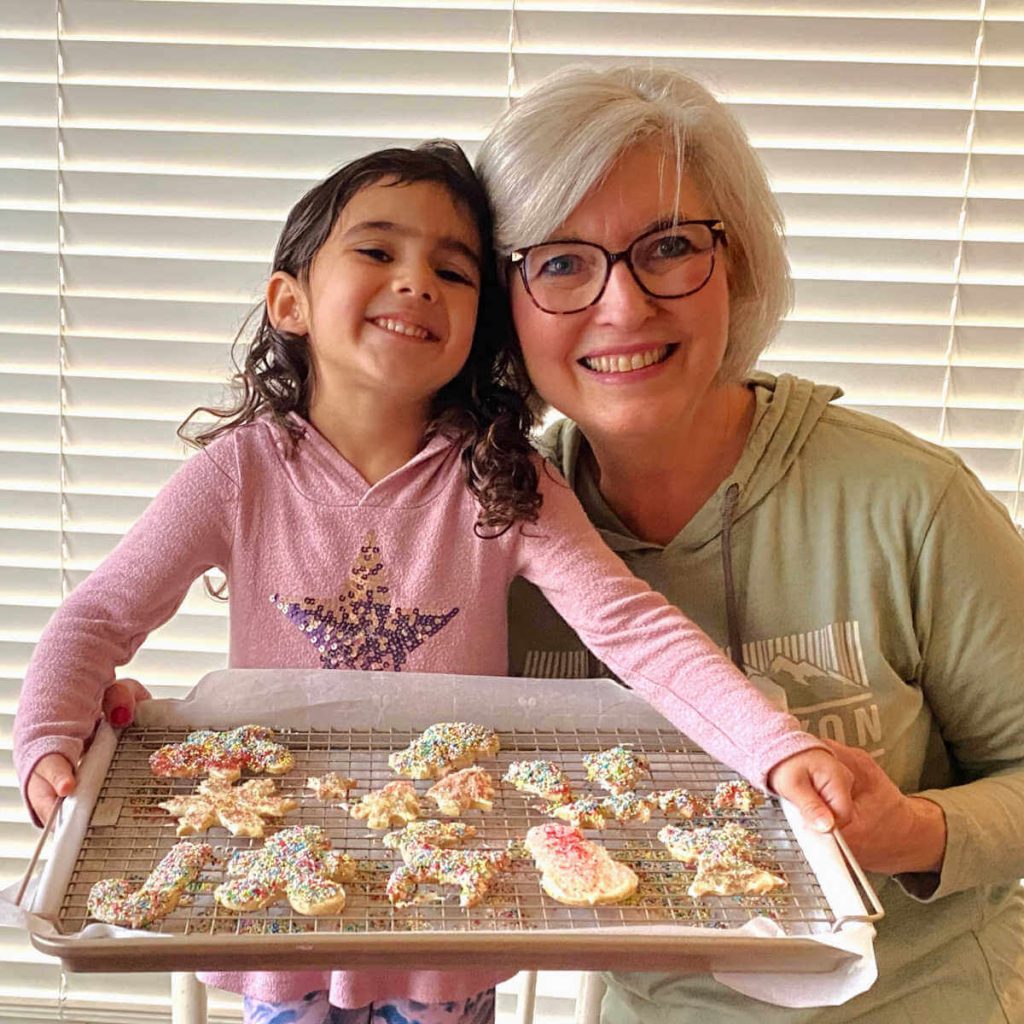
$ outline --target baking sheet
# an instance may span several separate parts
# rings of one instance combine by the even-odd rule
[[[348,885],[349,905],[339,919],[297,919],[282,909],[242,917],[214,909],[207,890],[150,932],[128,932],[74,919],[67,910],[95,878],[73,876],[77,847],[101,840],[104,826],[82,831],[100,787],[88,792],[108,743],[102,730],[91,752],[74,807],[70,807],[35,905],[37,912],[60,924],[49,932],[37,929],[36,942],[80,969],[111,969],[124,935],[132,935],[132,966],[147,968],[288,966],[290,956],[303,965],[366,966],[407,957],[418,966],[622,967],[632,959],[646,968],[848,972],[851,962],[870,959],[872,926],[853,922],[831,936],[835,917],[862,914],[864,909],[831,840],[789,825],[777,805],[760,810],[753,823],[778,855],[792,886],[781,913],[778,897],[692,900],[684,896],[688,877],[652,837],[665,820],[658,814],[645,826],[632,823],[591,835],[638,868],[643,885],[628,904],[591,910],[566,908],[543,896],[529,860],[502,879],[484,908],[466,912],[449,901],[395,911],[373,899],[372,884]],[[231,670],[210,674],[185,700],[152,702],[139,709],[139,726],[122,739],[122,748],[156,749],[162,729],[223,728],[254,721],[307,733],[298,765],[284,780],[292,788],[326,769],[346,771],[346,760],[328,752],[328,746],[352,746],[357,731],[363,763],[352,768],[363,792],[394,777],[386,768],[386,755],[434,720],[474,720],[498,729],[507,749],[489,766],[497,773],[515,756],[547,756],[566,765],[574,783],[582,783],[582,751],[632,739],[651,757],[655,789],[684,784],[703,791],[732,774],[692,749],[666,721],[632,694],[608,680],[555,681],[306,671]],[[328,823],[337,845],[367,862],[366,870],[381,886],[395,860],[366,829],[340,812],[308,800],[282,823]],[[147,803],[123,794],[106,794],[97,811],[109,813],[113,799],[134,838],[123,868],[141,875],[174,840],[171,818],[141,820]],[[530,809],[531,801],[501,786],[496,816],[471,812],[465,819],[481,826],[482,844],[492,846],[546,818]],[[250,844],[216,829],[210,836],[222,847]],[[329,726],[338,732],[321,745],[308,730]],[[190,790],[190,780],[158,780],[177,792]],[[812,855],[817,879],[808,871],[800,844]],[[259,694],[260,712],[252,711],[253,694]]]

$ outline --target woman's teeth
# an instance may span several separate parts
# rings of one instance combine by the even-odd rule
[[[629,355],[585,357],[581,361],[583,365],[592,370],[603,373],[625,373],[641,369],[659,362],[665,359],[668,353],[668,346],[662,346],[657,348]]]
[[[424,339],[431,337],[430,332],[421,327],[399,321],[386,318],[375,318],[372,322],[377,326],[398,334]]]

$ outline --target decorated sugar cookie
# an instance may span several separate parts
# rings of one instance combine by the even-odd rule
[[[572,794],[569,780],[560,767],[550,760],[537,759],[529,761],[513,761],[503,777],[503,781],[510,783],[516,790],[537,796],[555,805],[571,802]]]
[[[602,846],[585,838],[579,829],[559,822],[531,827],[524,843],[541,873],[541,886],[548,895],[559,902],[573,906],[592,906],[617,902],[631,895],[637,888],[639,878],[629,866],[613,859]]]
[[[469,810],[476,809],[489,811],[493,808],[494,790],[493,779],[487,770],[479,766],[473,766],[455,772],[443,778],[430,787],[425,794],[426,798],[436,804],[439,813],[452,817],[457,817]]]
[[[323,801],[341,800],[347,797],[348,791],[356,787],[357,783],[356,779],[333,772],[329,772],[319,777],[308,777],[305,788],[309,790],[316,799]]]
[[[744,780],[728,780],[718,784],[715,789],[712,804],[715,811],[737,811],[745,813],[749,813],[764,803],[764,795]]]
[[[458,722],[454,723],[439,723],[429,727],[405,749],[392,753],[388,758],[389,767],[398,774],[414,779],[440,778],[455,770],[472,765],[480,758],[496,756],[500,748],[498,736],[493,730],[471,723]]]
[[[650,770],[648,760],[642,754],[636,753],[627,745],[618,745],[601,751],[585,755],[583,761],[587,779],[616,795],[633,791],[641,778],[649,774]]]
[[[608,809],[603,798],[587,795],[570,802],[558,805],[552,805],[549,810],[550,814],[578,828],[600,830],[606,827],[609,817]]]
[[[179,818],[177,834],[181,836],[202,832],[218,823],[233,835],[249,837],[263,837],[265,828],[265,818],[282,816],[298,806],[297,801],[280,794],[274,781],[269,779],[255,779],[236,785],[223,778],[212,778],[202,781],[193,794],[172,798],[157,805]]]
[[[280,775],[290,770],[294,763],[294,757],[286,747],[272,741],[273,730],[265,726],[248,725],[231,730],[218,732],[206,730],[193,732],[182,742],[163,746],[150,756],[150,766],[155,776],[192,778],[207,774],[211,777],[233,781],[239,777],[243,768],[258,774]]]
[[[105,923],[133,928],[141,928],[170,913],[178,904],[184,891],[199,875],[204,864],[213,858],[212,847],[204,843],[180,842],[173,847],[141,885],[122,878],[101,880],[93,885],[88,896],[87,907],[90,916]]]
[[[364,796],[350,808],[350,815],[358,820],[365,819],[368,827],[372,829],[383,829],[405,824],[419,817],[421,810],[418,796],[412,784],[405,781],[393,781],[378,790],[372,791]]]
[[[348,855],[332,851],[330,841],[325,831],[317,826],[299,826],[285,829],[268,838],[260,849],[237,852],[227,864],[227,874],[231,877],[215,889],[214,896],[218,903],[232,911],[252,911],[285,899],[298,914],[313,916],[340,912],[345,907],[346,893],[341,883],[355,877],[355,863]]]
[[[719,827],[701,827],[695,828],[671,824],[663,827],[658,833],[658,838],[666,847],[672,858],[691,868],[696,867],[698,858],[706,852],[714,856],[739,856],[751,859],[755,858],[759,840],[757,834],[734,822],[729,822]]]
[[[655,793],[655,799],[658,807],[665,815],[689,820],[700,817],[706,817],[711,813],[709,805],[706,799],[700,795],[692,793],[683,787]]]

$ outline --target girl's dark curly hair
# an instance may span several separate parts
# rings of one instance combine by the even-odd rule
[[[491,211],[487,196],[459,145],[438,139],[413,149],[389,148],[369,154],[346,165],[306,193],[290,211],[275,250],[271,272],[284,271],[305,285],[314,256],[326,241],[343,208],[361,189],[382,181],[394,186],[431,181],[445,188],[455,203],[472,215],[481,243],[481,286],[476,327],[470,355],[458,375],[435,394],[425,439],[441,433],[460,444],[467,485],[481,505],[475,529],[479,536],[500,536],[517,521],[536,522],[541,501],[529,437],[532,417],[527,404],[530,388],[524,363],[512,330],[505,291],[499,284],[493,254]],[[225,408],[198,407],[181,424],[177,435],[195,447],[203,447],[225,432],[267,414],[290,435],[293,449],[303,435],[303,426],[287,418],[291,411],[308,420],[311,395],[316,383],[306,337],[278,330],[270,323],[265,301],[251,310],[232,347],[234,400]],[[240,366],[235,352],[254,317],[261,318]],[[199,413],[211,413],[220,421],[200,431],[191,421]]]

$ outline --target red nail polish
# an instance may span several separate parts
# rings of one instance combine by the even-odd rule
[[[116,706],[110,713],[110,723],[116,728],[120,728],[128,725],[132,717],[132,713],[130,708],[126,706]]]

